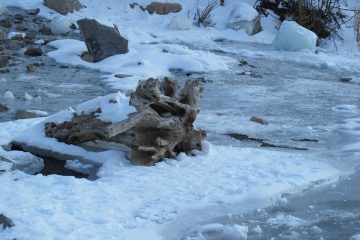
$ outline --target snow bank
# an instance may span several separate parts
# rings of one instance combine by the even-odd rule
[[[191,21],[188,18],[180,16],[174,16],[176,17],[172,18],[170,25],[169,24],[170,29],[179,30],[188,30],[192,29],[193,25]]]
[[[128,90],[132,90],[136,87],[139,80],[146,79],[150,77],[158,77],[171,75],[170,69],[180,69],[184,71],[197,72],[203,72],[220,70],[224,70],[228,69],[227,64],[236,60],[230,58],[217,56],[209,52],[197,50],[192,50],[187,47],[175,44],[166,44],[138,45],[135,47],[130,47],[129,53],[116,55],[96,63],[90,63],[83,61],[80,57],[81,53],[87,50],[84,42],[76,40],[67,39],[50,42],[49,45],[58,49],[47,54],[59,62],[64,63],[83,66],[111,73],[113,74],[106,78],[111,83],[113,87],[124,91]],[[120,79],[114,77],[114,73],[120,73],[132,76],[131,77]]]
[[[317,35],[313,32],[301,26],[293,21],[284,21],[281,25],[278,33],[273,43],[274,47],[279,50],[294,51],[298,51],[306,49],[315,52],[317,39]]]

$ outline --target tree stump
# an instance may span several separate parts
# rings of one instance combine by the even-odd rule
[[[201,98],[202,88],[202,82],[198,79],[187,81],[181,90],[176,81],[166,77],[161,83],[158,79],[151,78],[144,81],[140,81],[136,90],[131,94],[130,101],[130,105],[135,107],[137,112],[129,115],[127,119],[115,123],[103,122],[96,117],[96,113],[101,112],[101,108],[90,114],[75,115],[71,121],[60,123],[62,124],[48,123],[45,126],[46,136],[55,138],[63,142],[70,144],[79,144],[91,141],[101,140],[101,142],[111,142],[124,145],[130,149],[129,157],[132,163],[138,165],[151,165],[165,158],[175,158],[179,153],[183,152],[190,155],[193,149],[201,150],[201,143],[206,135],[204,131],[195,129],[193,124],[199,111],[197,107],[198,102]]]

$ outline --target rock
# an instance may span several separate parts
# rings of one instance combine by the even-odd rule
[[[1,224],[3,229],[14,227],[15,225],[11,219],[7,217],[3,214],[0,214],[0,226]]]
[[[17,50],[22,48],[26,45],[25,44],[23,40],[11,40],[10,42],[9,40],[8,47],[9,49],[13,50]]]
[[[48,113],[43,111],[33,110],[22,110],[20,109],[16,111],[15,119],[16,117],[17,121],[18,119],[22,119],[39,118],[48,116]]]
[[[28,64],[26,68],[27,68],[27,72],[32,73],[30,72],[34,72],[36,68],[34,64]]]
[[[51,21],[49,25],[52,33],[55,34],[65,34],[71,31],[70,25],[71,27],[71,22],[65,17],[61,15],[54,17]]]
[[[133,75],[121,74],[115,74],[114,76],[117,78],[125,78],[130,77]]]
[[[35,17],[32,21],[36,24],[41,24],[43,21],[44,20],[40,17]]]
[[[36,9],[31,9],[27,10],[27,13],[30,15],[38,15],[40,13],[40,9],[38,8],[34,8]]]
[[[35,47],[31,47],[27,48],[27,49],[24,54],[32,57],[42,56],[43,54],[43,52],[41,48]]]
[[[40,28],[39,32],[45,35],[52,35],[52,30],[48,27],[44,25],[43,25],[41,29]]]
[[[93,19],[82,19],[77,21],[79,28],[87,47],[88,51],[94,58],[95,62],[100,61],[110,56],[117,54],[124,54],[128,52],[128,40],[122,37],[116,25],[113,27],[106,26],[99,23]]]
[[[171,29],[178,30],[188,30],[192,29],[193,24],[188,18],[180,16],[175,16],[171,21],[169,26]]]
[[[0,112],[4,112],[8,110],[8,108],[4,105],[0,103]]]
[[[155,13],[159,15],[165,15],[171,13],[175,13],[181,11],[182,7],[179,3],[167,3],[157,2],[153,2],[145,8],[151,14]]]
[[[26,31],[29,29],[23,25],[17,25],[15,29],[18,31]]]
[[[299,51],[305,49],[309,50],[315,53],[316,45],[318,37],[315,33],[301,26],[293,21],[284,21],[281,25],[277,35],[273,43],[274,47],[279,50],[292,51]]]
[[[340,81],[345,82],[350,82],[353,78],[350,76],[341,76],[340,79]]]
[[[19,21],[23,21],[24,20],[24,16],[23,16],[20,14],[15,14],[14,16],[14,20],[15,19]]]
[[[12,19],[6,18],[1,20],[0,21],[0,26],[7,28],[11,28],[12,25],[11,20]]]
[[[269,124],[268,121],[265,120],[261,118],[254,116],[253,115],[250,119],[250,121],[251,121],[264,125],[268,125]]]
[[[230,19],[228,23],[227,22],[227,27],[235,30],[244,29],[245,29],[248,35],[253,35],[260,32],[262,30],[259,13],[249,4],[247,3],[238,3],[240,4],[236,4],[230,15]]]
[[[0,69],[0,73],[9,73],[11,71],[8,69]]]
[[[81,54],[81,59],[87,62],[93,63],[94,61],[95,63],[95,60],[93,56],[89,53],[87,52],[85,52]]]
[[[9,61],[8,56],[0,55],[0,68],[6,67],[9,63]]]
[[[10,38],[12,39],[10,40],[22,41],[23,39],[23,35],[21,34],[16,34]]]
[[[44,5],[52,9],[61,14],[66,15],[67,13],[71,13],[75,11],[79,11],[82,7],[81,3],[77,0],[44,0]]]
[[[36,38],[36,34],[32,32],[28,32],[25,36],[25,40],[32,41],[33,42]]]

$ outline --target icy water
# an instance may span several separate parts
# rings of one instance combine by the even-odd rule
[[[343,149],[349,144],[359,141],[358,136],[352,134],[360,129],[360,70],[357,65],[337,68],[333,68],[321,63],[307,63],[303,61],[277,59],[251,55],[246,50],[244,54],[222,53],[236,57],[240,63],[233,67],[234,72],[221,72],[192,76],[205,78],[205,89],[198,121],[198,127],[208,130],[208,140],[215,144],[220,144],[251,147],[262,147],[258,140],[271,144],[274,151],[300,151],[316,161],[329,162],[345,172],[359,168],[360,148]],[[205,209],[177,220],[171,226],[174,230],[172,234],[165,234],[169,239],[188,240],[233,240],[221,237],[216,231],[209,235],[199,235],[199,228],[203,225],[217,223],[230,226],[237,225],[249,227],[248,239],[258,240],[263,239],[310,239],[348,239],[353,235],[360,233],[360,172],[329,186],[321,187],[316,183],[307,191],[293,195],[285,193],[280,203],[273,203],[271,208],[255,209],[262,204],[255,201],[249,206],[248,202],[232,206],[223,206],[224,217],[219,209]],[[220,43],[228,49],[249,49],[271,53],[267,46],[230,43]],[[253,115],[266,119],[270,124],[265,126],[248,122]],[[339,78],[344,75],[350,75],[355,78],[349,83],[341,82]],[[349,118],[358,124],[349,128],[344,124]],[[242,139],[245,134],[252,139]],[[237,134],[242,137],[236,139]],[[208,217],[216,215],[213,219]]]

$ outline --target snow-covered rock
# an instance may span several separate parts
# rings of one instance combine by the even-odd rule
[[[34,97],[26,92],[24,94],[24,100],[27,101],[32,101]]]
[[[192,25],[193,25],[191,21],[187,18],[182,16],[175,16],[171,21],[169,27],[171,28],[169,29],[180,30],[188,30],[192,29]]]
[[[278,33],[273,43],[274,47],[279,50],[292,51],[299,51],[305,49],[315,52],[317,39],[318,39],[317,35],[313,32],[301,26],[297,23],[293,21],[284,21],[281,25]]]
[[[71,22],[65,17],[61,15],[57,15],[59,16],[56,16],[51,20],[50,25],[49,25],[53,34],[64,34],[70,32],[71,30],[70,25],[71,27]]]
[[[14,94],[10,91],[6,91],[3,96],[4,99],[12,100],[16,98],[15,97]]]
[[[245,29],[248,35],[253,35],[261,31],[261,27],[260,16],[258,12],[250,5],[246,3],[240,3],[235,5],[232,11],[231,11],[229,20],[226,27],[231,28],[235,30],[244,29]]]

